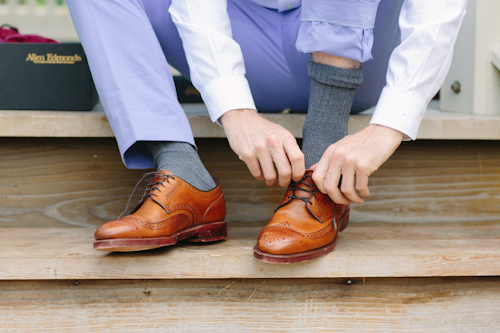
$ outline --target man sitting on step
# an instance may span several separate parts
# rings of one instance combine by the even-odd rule
[[[263,261],[279,263],[299,262],[325,255],[334,249],[338,233],[348,225],[350,202],[363,203],[363,197],[368,196],[368,177],[386,161],[404,139],[415,139],[419,125],[428,103],[441,86],[451,62],[453,46],[465,10],[466,0],[442,1],[426,0],[282,0],[69,0],[68,4],[78,33],[86,52],[97,88],[117,140],[124,163],[128,168],[156,168],[139,204],[132,214],[104,224],[96,231],[94,248],[106,251],[135,251],[172,245],[181,240],[214,241],[226,238],[225,203],[220,184],[212,178],[199,159],[189,123],[177,99],[169,63],[190,79],[201,94],[213,121],[223,126],[232,149],[246,164],[254,177],[272,187],[276,183],[288,189],[273,217],[260,234],[254,250],[255,257]],[[261,117],[256,113],[288,109],[307,112],[303,133],[302,152],[291,132]],[[369,127],[346,137],[349,112],[357,112],[377,105]]]

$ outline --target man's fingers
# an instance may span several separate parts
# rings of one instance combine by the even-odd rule
[[[313,180],[318,188],[323,194],[327,194],[327,193],[324,187],[324,183],[328,169],[329,165],[329,158],[325,156],[321,158],[320,162],[317,163],[314,171],[312,176]]]
[[[264,181],[265,179],[258,160],[257,157],[247,158],[240,155],[239,157],[247,166],[247,167],[254,178],[255,178],[259,181]]]
[[[342,174],[342,181],[340,189],[343,194],[352,202],[358,203],[359,204],[363,203],[363,198],[358,195],[356,191],[354,186],[355,178],[355,172],[354,168],[350,167],[351,168],[346,168],[346,169]]]
[[[367,175],[359,173],[357,174],[356,175],[356,189],[362,196],[366,197],[370,195],[370,192],[368,188],[368,179],[369,179],[368,175]]]
[[[283,149],[277,150],[279,151],[272,152],[272,157],[275,165],[278,172],[278,185],[281,187],[287,187],[290,183],[292,176],[292,168],[288,159],[288,158]]]
[[[339,167],[335,167],[330,165],[324,181],[324,188],[326,192],[335,203],[341,204],[348,205],[350,202],[348,198],[342,193],[338,186],[341,175],[343,179],[342,171]]]
[[[295,181],[299,181],[304,176],[305,172],[305,164],[304,155],[297,144],[295,138],[290,139],[292,140],[285,140],[284,145],[283,145],[286,155],[291,166],[292,174],[292,179]]]
[[[257,155],[257,157],[259,161],[260,167],[262,170],[265,181],[267,186],[274,186],[276,182],[277,175],[274,166],[273,161],[269,153],[270,152],[265,151]]]

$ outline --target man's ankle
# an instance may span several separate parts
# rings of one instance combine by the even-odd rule
[[[347,69],[358,69],[360,66],[360,62],[356,60],[345,58],[335,56],[331,55],[321,52],[317,51],[312,54],[313,62]]]
[[[184,142],[163,141],[157,142],[146,141],[145,144],[150,151],[154,159],[157,170],[165,169],[171,172],[199,190],[206,191],[216,188],[216,184],[211,176],[204,166],[199,157],[195,147],[188,143]]]

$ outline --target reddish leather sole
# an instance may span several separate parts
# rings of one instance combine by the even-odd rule
[[[260,250],[256,244],[254,250],[254,257],[259,260],[269,263],[284,264],[301,262],[321,257],[333,251],[336,245],[338,234],[337,233],[333,241],[329,244],[320,248],[301,253],[291,254],[287,254],[279,255],[267,253]],[[349,216],[350,210],[348,210],[346,214],[342,217],[339,223],[339,232],[342,232],[348,226],[349,220]]]
[[[226,221],[219,221],[195,226],[185,229],[167,237],[149,238],[133,238],[111,239],[95,240],[93,248],[96,250],[118,252],[127,252],[147,250],[161,247],[174,245],[178,242],[184,240],[191,242],[209,242],[227,239],[227,228]]]

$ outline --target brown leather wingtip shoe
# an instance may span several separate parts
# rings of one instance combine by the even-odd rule
[[[207,191],[200,191],[173,174],[166,170],[159,170],[149,181],[139,204],[132,214],[105,223],[96,230],[94,246],[96,250],[121,252],[138,251],[173,245],[182,240],[194,242],[208,242],[220,240],[227,238],[227,234],[225,217],[226,211],[225,201],[220,184],[216,179],[217,186],[213,190]]]
[[[320,257],[334,251],[338,234],[348,226],[350,209],[348,205],[335,204],[328,196],[320,193],[312,178],[312,170],[307,170],[302,180],[298,182],[292,182],[280,204],[270,221],[261,232],[254,248],[254,257],[262,261],[272,263],[295,263]]]

